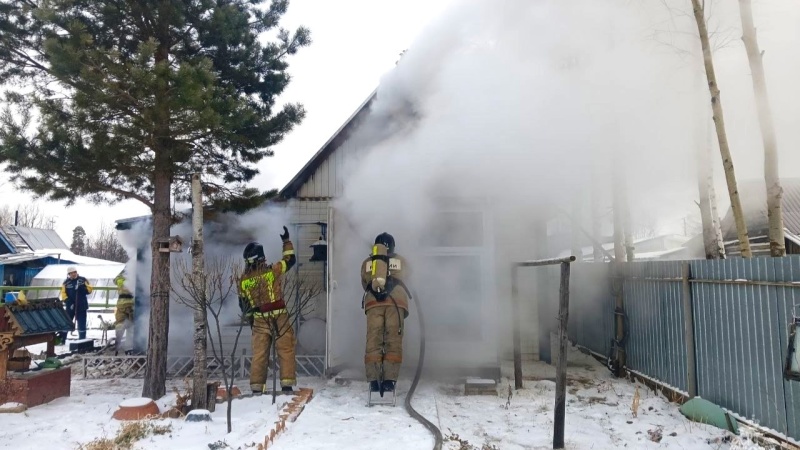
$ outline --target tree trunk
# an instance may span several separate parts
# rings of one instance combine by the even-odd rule
[[[627,192],[627,185],[623,185],[621,189],[621,201],[623,220],[624,240],[626,255],[626,260],[629,262],[633,262],[635,258],[633,239],[633,230],[628,193]],[[625,180],[624,175],[620,180],[624,183]]]
[[[713,193],[713,170],[711,162],[711,157],[709,125],[710,115],[706,113],[698,114],[696,132],[697,179],[699,196],[699,204],[702,226],[702,232],[704,247],[705,259],[721,259],[724,252],[724,247],[718,239],[718,221],[715,221],[712,212],[712,204],[715,200]],[[707,104],[704,100],[701,108],[702,112],[707,109]]]
[[[150,290],[150,321],[148,337],[147,360],[144,377],[142,396],[153,399],[159,399],[165,395],[167,356],[169,325],[170,253],[159,251],[159,241],[169,238],[171,221],[170,204],[171,178],[169,172],[162,170],[157,170],[154,177],[154,191],[152,257],[152,268]]]
[[[150,290],[150,321],[148,337],[147,360],[143,383],[143,397],[158,399],[165,395],[169,326],[170,252],[159,252],[159,241],[168,239],[170,234],[171,218],[170,204],[173,172],[170,154],[170,112],[168,98],[168,81],[166,76],[169,52],[169,32],[167,20],[163,19],[159,25],[158,35],[159,43],[154,59],[157,66],[163,66],[156,69],[160,80],[155,93],[153,113],[153,122],[155,130],[152,144],[154,153],[153,202],[152,268]]]
[[[572,253],[576,258],[576,262],[582,262],[583,258],[580,229],[581,223],[581,203],[580,201],[581,197],[576,195],[576,196],[573,200],[573,211],[571,225],[571,239]]]
[[[207,404],[207,391],[206,387],[207,381],[207,318],[208,294],[206,290],[206,284],[204,270],[203,227],[203,210],[200,173],[192,174],[191,190],[192,194],[192,217],[193,231],[192,254],[194,286],[196,290],[195,297],[196,303],[194,307],[194,334],[193,338],[194,352],[192,406],[195,409]]]
[[[752,79],[759,121],[764,149],[764,173],[767,193],[768,229],[770,244],[770,253],[772,257],[781,257],[785,255],[785,242],[781,202],[783,191],[780,184],[777,145],[777,140],[768,96],[762,57],[762,53],[759,49],[750,0],[739,0],[743,34],[743,40],[752,74]]]
[[[616,262],[624,262],[626,255],[624,238],[625,234],[624,227],[624,218],[623,195],[620,177],[620,171],[617,162],[614,160],[612,171],[612,186],[613,208],[613,226],[614,248],[614,256]]]
[[[708,33],[704,16],[704,11],[699,0],[691,0],[695,19],[702,47],[705,70],[710,94],[714,121],[728,189],[742,257],[749,259],[752,255],[747,228],[738,191],[734,167],[725,129],[723,111],[720,93],[716,80]]]

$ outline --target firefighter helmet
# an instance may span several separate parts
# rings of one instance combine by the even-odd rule
[[[264,252],[263,247],[260,243],[256,242],[250,242],[245,248],[243,253],[243,257],[248,264],[251,264],[256,262],[265,260],[265,256]]]
[[[384,232],[376,236],[374,244],[382,244],[387,247],[389,253],[394,253],[395,245],[395,241],[392,235]]]

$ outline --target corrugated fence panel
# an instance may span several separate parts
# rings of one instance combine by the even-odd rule
[[[657,379],[673,387],[685,392],[688,388],[687,378],[685,337],[683,325],[684,321],[680,262],[636,262],[624,265],[623,274],[625,279],[623,289],[625,308],[628,318],[629,335],[626,347],[627,352],[626,363],[629,368]]]
[[[764,426],[786,433],[787,421],[781,368],[781,329],[778,302],[778,289],[774,286],[751,284],[742,281],[776,281],[775,267],[784,263],[770,258],[732,259],[720,261],[692,261],[692,288],[698,383],[698,395],[733,411]]]
[[[798,287],[777,287],[777,329],[779,334],[781,351],[780,367],[781,373],[787,357],[788,347],[788,336],[789,330],[788,325],[793,317],[793,308],[795,313],[800,314],[800,257],[793,256],[775,259],[776,280],[782,282],[795,283]],[[800,440],[800,382],[783,379],[787,429],[786,434]]]
[[[604,356],[610,352],[610,342],[614,334],[613,322],[614,300],[610,287],[610,265],[602,263],[577,263],[572,265],[570,279],[570,336],[577,344]]]
[[[781,258],[730,259],[720,261],[690,260],[690,289],[693,318],[698,395],[730,410],[747,419],[800,440],[800,382],[787,380],[782,376],[788,349],[788,324],[792,321],[794,307],[800,314],[800,255]],[[681,261],[624,263],[620,267],[628,329],[626,348],[628,367],[682,391],[688,391],[687,359]],[[573,264],[571,286],[570,337],[580,345],[602,355],[608,355],[614,332],[614,298],[611,264]]]

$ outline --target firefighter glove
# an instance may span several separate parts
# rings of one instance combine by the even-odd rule
[[[286,226],[283,226],[284,233],[280,235],[280,236],[283,241],[287,241],[289,238],[290,237],[289,232]]]

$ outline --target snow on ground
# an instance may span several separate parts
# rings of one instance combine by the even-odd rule
[[[679,414],[677,407],[644,386],[613,378],[600,364],[590,362],[569,368],[565,437],[568,449],[614,449],[618,448],[653,449],[760,449],[756,444],[732,439],[726,431],[689,421]],[[463,396],[463,384],[421,381],[413,401],[415,408],[440,428],[446,440],[443,448],[449,450],[552,449],[553,414],[555,383],[549,380],[535,379],[537,370],[526,370],[525,390],[508,392],[513,382],[506,367],[495,396]],[[314,396],[296,422],[287,424],[287,430],[276,439],[273,449],[431,449],[434,439],[423,426],[407,415],[402,405],[412,380],[401,380],[398,384],[397,406],[365,407],[367,382],[357,379],[302,378],[299,385],[314,388]],[[120,401],[141,396],[141,379],[84,380],[75,375],[72,386],[72,396],[30,409],[24,413],[0,415],[0,448],[20,449],[45,447],[49,450],[76,449],[98,437],[114,437],[121,424],[110,418]],[[156,421],[160,425],[171,424],[171,432],[139,441],[135,449],[210,449],[209,444],[217,444],[214,448],[246,449],[255,447],[273,427],[278,411],[290,397],[279,396],[277,405],[271,405],[271,396],[236,399],[233,405],[233,433],[226,434],[225,404],[218,405],[211,422],[190,423],[176,418]],[[638,416],[633,418],[631,407],[637,386],[640,397]],[[174,404],[174,393],[158,401],[162,411]],[[174,386],[185,392],[183,380],[171,380],[166,391],[171,393]],[[538,372],[549,374],[553,368],[538,362]],[[247,380],[236,383],[246,392]]]

